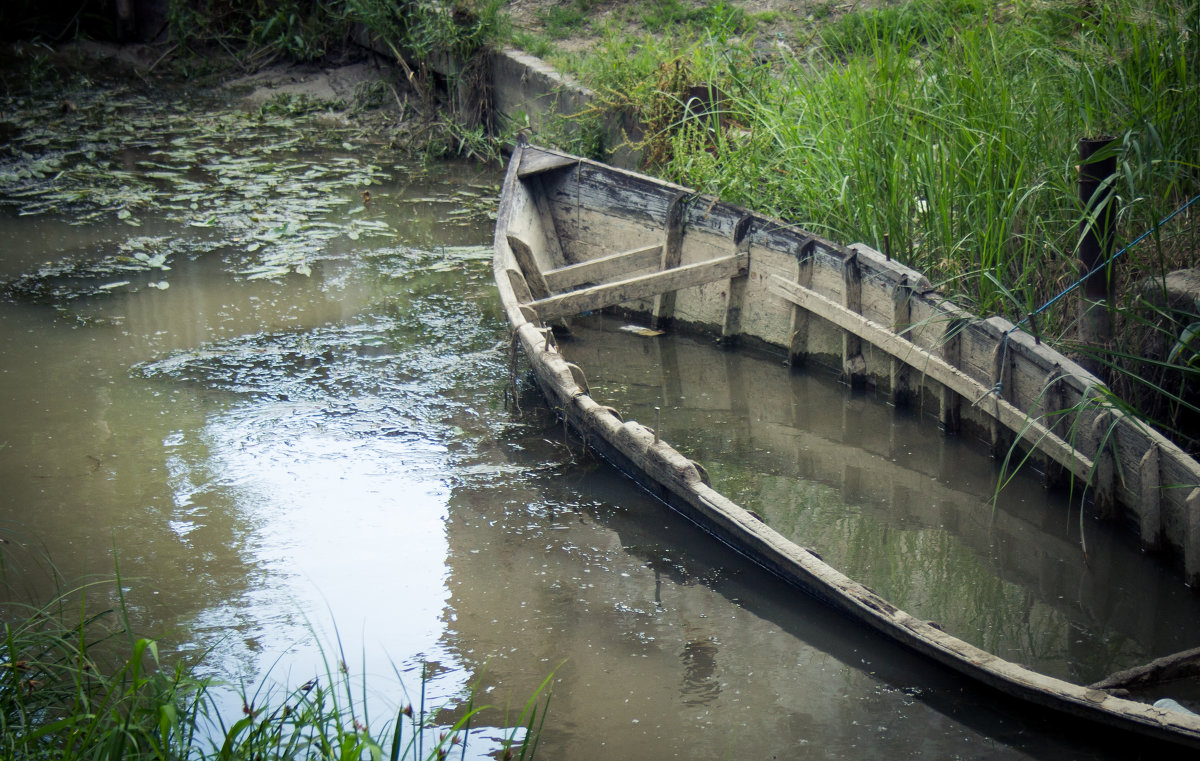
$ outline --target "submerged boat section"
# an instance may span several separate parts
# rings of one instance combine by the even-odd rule
[[[979,319],[949,302],[919,273],[864,245],[842,246],[790,225],[659,180],[541,148],[520,145],[512,157],[502,194],[495,239],[495,276],[506,315],[551,406],[592,448],[687,517],[775,573],[848,614],[973,679],[1031,703],[1159,739],[1200,747],[1200,717],[1127,699],[1119,687],[1079,685],[1039,673],[987,652],[903,611],[772,528],[712,487],[703,466],[685,457],[653,430],[592,399],[584,371],[559,352],[553,327],[576,315],[606,309],[638,315],[654,329],[702,332],[777,353],[795,364],[811,362],[833,365],[851,384],[871,384],[897,404],[919,405],[933,412],[946,430],[978,434],[1000,455],[1036,464],[1051,482],[1071,479],[1088,492],[1101,516],[1130,522],[1144,547],[1179,560],[1188,583],[1200,583],[1200,466],[1164,437],[1113,407],[1099,379],[1002,318]]]

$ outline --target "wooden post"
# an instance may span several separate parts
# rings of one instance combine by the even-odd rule
[[[1110,147],[1115,138],[1107,137],[1084,138],[1079,141],[1079,190],[1081,203],[1085,213],[1080,225],[1079,260],[1081,277],[1086,275],[1080,308],[1078,333],[1080,341],[1086,346],[1103,347],[1112,340],[1112,322],[1109,305],[1112,301],[1114,280],[1112,266],[1104,266],[1111,255],[1115,214],[1115,195],[1113,185],[1116,169],[1116,154]],[[1090,359],[1082,363],[1090,372],[1107,379],[1100,362]]]

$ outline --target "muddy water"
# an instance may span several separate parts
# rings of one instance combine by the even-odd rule
[[[1067,489],[1047,490],[1033,470],[1018,472],[997,492],[1000,464],[984,456],[983,442],[945,438],[920,410],[899,412],[868,393],[853,393],[823,372],[795,373],[774,357],[722,350],[706,339],[631,336],[628,324],[615,319],[590,319],[576,324],[562,351],[588,371],[593,395],[637,420],[658,421],[663,435],[706,467],[716,488],[762,516],[768,524],[901,607],[981,647],[1042,672],[1084,684],[1157,657],[1193,647],[1195,626],[1200,620],[1200,597],[1138,547],[1134,539],[1111,523],[1102,522]]]
[[[96,139],[75,157],[66,132],[23,146],[104,177],[103,156],[121,156],[122,182],[79,201],[77,190],[8,179],[0,223],[0,407],[0,520],[9,596],[44,596],[51,586],[33,567],[43,551],[67,580],[120,571],[134,625],[185,656],[208,652],[203,668],[237,683],[297,686],[341,658],[385,709],[417,695],[422,664],[430,664],[429,703],[459,709],[468,687],[513,714],[551,671],[556,687],[539,757],[569,759],[967,757],[1103,757],[1107,749],[971,687],[832,614],[716,544],[564,438],[523,384],[526,416],[515,420],[503,407],[509,346],[490,281],[488,206],[499,172],[456,163],[429,168],[394,164],[385,153],[299,119],[250,124],[208,102],[204,116],[131,100],[114,122],[142,124],[142,142]],[[1147,621],[1149,602],[1080,592],[1139,573],[1130,557],[1106,580],[1078,569],[1071,517],[1036,511],[1045,495],[1026,486],[993,518],[983,503],[994,475],[990,465],[824,380],[791,376],[774,365],[739,361],[696,342],[631,337],[598,325],[573,344],[599,392],[646,420],[652,405],[669,411],[663,430],[775,525],[794,532],[913,607],[1020,651],[1022,638],[1033,638],[1036,663],[1089,673],[1174,645],[1170,628]],[[999,590],[960,613],[946,603],[965,588],[941,589],[966,564],[974,578]],[[495,709],[479,722],[467,756],[483,757],[512,718]],[[1165,594],[1156,608],[1195,622],[1191,601]],[[1034,564],[1020,540],[1040,523],[1063,528],[1034,543]],[[1076,640],[1109,642],[1101,655]]]

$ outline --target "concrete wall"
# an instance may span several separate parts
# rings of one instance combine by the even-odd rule
[[[558,72],[542,60],[524,52],[510,48],[495,52],[491,57],[492,105],[497,126],[503,130],[512,128],[526,130],[531,142],[556,144],[569,149],[572,140],[589,147],[597,145],[604,151],[598,158],[621,168],[636,168],[640,162],[640,152],[629,145],[630,140],[638,140],[641,135],[640,128],[629,118],[622,115],[587,113],[596,102],[595,93],[571,77]]]

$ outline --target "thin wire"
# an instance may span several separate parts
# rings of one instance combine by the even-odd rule
[[[1200,199],[1200,195],[1196,195],[1191,199],[1161,220],[1153,227],[1149,229],[1114,254],[1081,277],[1067,288],[1013,325],[1005,334],[1006,337],[1013,332],[1021,325],[1034,317],[1083,284],[1088,278],[1106,267],[1117,258],[1147,237]]]

